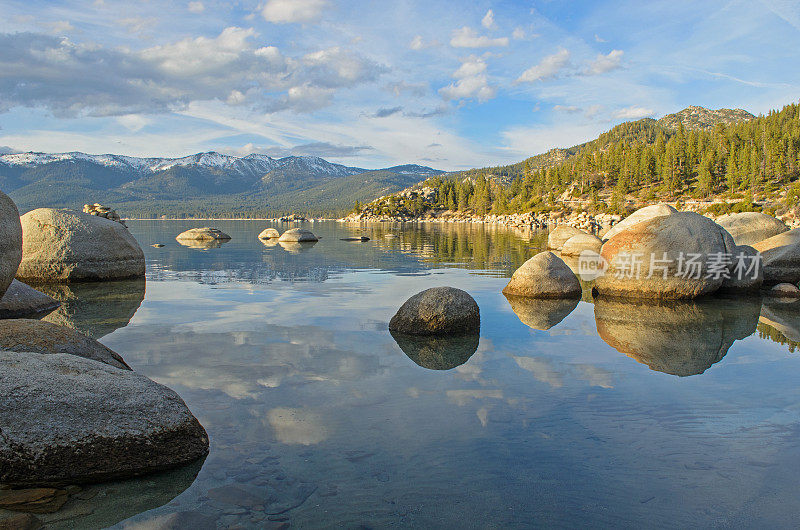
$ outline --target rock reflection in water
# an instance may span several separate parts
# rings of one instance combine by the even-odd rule
[[[37,289],[57,300],[62,304],[58,309],[45,316],[42,320],[75,329],[93,338],[98,339],[128,324],[144,299],[145,291],[145,278],[127,280],[102,282],[59,284],[48,284],[36,285]]]
[[[86,486],[71,495],[63,507],[54,513],[40,514],[36,516],[47,529],[87,528],[106,528],[114,525],[137,514],[163,506],[188,489],[194,482],[203,465],[204,458],[189,465],[155,474],[133,479]],[[0,510],[0,528],[4,517],[12,513],[5,510]]]
[[[309,251],[318,242],[286,242],[280,241],[279,244],[284,250],[291,253],[296,254]]]
[[[506,295],[506,297],[512,309],[522,323],[533,329],[545,331],[558,324],[572,312],[577,306],[580,300],[576,299],[538,299]]]
[[[700,374],[724,357],[734,342],[747,337],[755,331],[762,302],[757,298],[737,300],[709,300],[689,302],[673,302],[668,305],[598,299],[595,304],[595,317],[598,334],[610,346],[641,363],[648,365],[653,370],[679,376],[687,376]]]
[[[219,248],[230,241],[230,239],[207,239],[201,240],[179,239],[176,241],[183,246],[194,249],[206,250],[211,249]]]
[[[759,335],[763,338],[767,338],[777,343],[786,344],[790,347],[790,351],[794,351],[800,344],[800,300],[775,298],[770,296],[764,301],[759,320]]]
[[[474,334],[447,336],[418,336],[395,332],[390,333],[405,354],[419,366],[433,370],[448,370],[466,363],[477,350],[479,343],[479,334]]]

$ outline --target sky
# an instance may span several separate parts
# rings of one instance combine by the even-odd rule
[[[800,4],[797,0],[541,1],[369,0],[112,1],[0,0],[0,152],[20,151],[110,153],[138,156],[177,157],[210,150],[230,154],[311,155],[352,166],[375,168],[411,162],[449,171],[516,162],[554,147],[568,147],[591,139],[620,122],[648,117],[657,118],[694,104],[711,108],[743,108],[757,115],[800,99]]]

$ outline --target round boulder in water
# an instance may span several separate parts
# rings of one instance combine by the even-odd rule
[[[413,296],[406,301],[392,318],[389,324],[390,331],[416,335],[463,334],[470,333],[478,333],[480,328],[480,320],[479,307],[473,298],[465,291],[451,287],[436,287],[421,292]]]
[[[294,228],[286,231],[280,236],[279,241],[282,242],[315,242],[319,240],[311,231],[299,228]]]
[[[548,299],[567,298],[578,298],[582,291],[578,278],[562,259],[551,252],[546,251],[533,256],[515,271],[510,281],[503,290],[504,295],[513,295],[527,297]]]
[[[216,228],[208,227],[204,227],[200,228],[196,228],[185,231],[176,236],[176,240],[180,241],[183,240],[198,241],[221,240],[228,240],[232,238],[229,235]]]
[[[786,224],[774,217],[760,212],[744,212],[740,213],[729,214],[718,218],[716,222],[730,233],[737,245],[752,245],[759,242],[789,230]]]
[[[565,256],[578,256],[583,252],[588,250],[598,254],[600,253],[602,245],[602,240],[596,236],[591,234],[581,233],[570,237],[563,245],[561,249],[561,254]]]
[[[259,239],[270,239],[279,238],[280,234],[277,229],[273,228],[267,228],[261,232],[258,236]]]
[[[41,208],[27,213],[21,217],[23,235],[22,260],[17,273],[17,278],[23,281],[54,282],[95,281],[142,277],[145,272],[144,252],[125,226],[109,219],[76,211]]]
[[[573,236],[581,234],[586,234],[586,232],[574,227],[566,225],[560,225],[549,232],[547,245],[548,249],[561,250],[565,242]]]
[[[13,201],[6,195],[0,192],[0,298],[4,294],[14,278],[22,258],[22,229],[18,210]]]
[[[24,352],[0,351],[0,394],[13,398],[0,400],[0,423],[3,427],[3,435],[0,439],[0,483],[11,486],[75,484],[126,478],[151,473],[195,461],[208,453],[209,441],[204,429],[175,392],[132,371],[119,369],[100,362],[62,353],[48,355]]]

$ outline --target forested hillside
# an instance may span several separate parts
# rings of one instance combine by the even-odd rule
[[[382,209],[405,209],[416,213],[429,207],[499,214],[547,211],[577,202],[589,209],[622,213],[628,202],[718,197],[740,202],[739,209],[757,208],[752,201],[779,200],[791,205],[800,197],[798,152],[800,148],[800,105],[793,104],[753,119],[746,111],[735,110],[705,111],[719,114],[713,127],[708,121],[712,118],[693,107],[660,120],[646,119],[620,124],[592,141],[569,149],[555,149],[513,165],[479,169],[428,179],[424,185],[435,189],[434,204],[425,204],[418,196],[414,200],[398,197],[377,201]],[[688,130],[684,123],[697,124]]]

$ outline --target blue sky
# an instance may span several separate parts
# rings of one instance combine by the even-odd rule
[[[800,2],[795,0],[699,1],[613,1],[287,0],[139,2],[33,0],[0,4],[0,147],[20,151],[115,153],[139,156],[182,156],[210,149],[242,156],[249,153],[317,155],[344,164],[372,168],[401,163],[418,163],[448,170],[513,162],[554,147],[566,147],[592,138],[617,123],[648,116],[657,118],[690,105],[743,108],[757,114],[799,100],[800,79]]]

